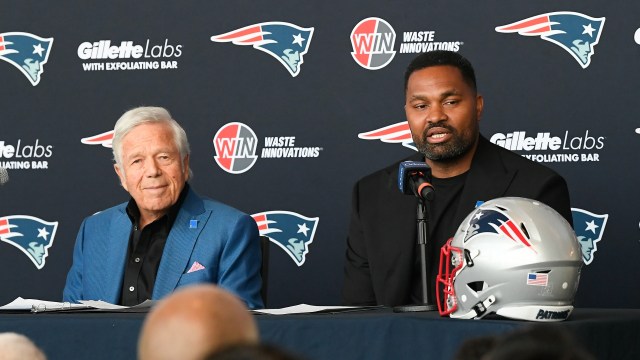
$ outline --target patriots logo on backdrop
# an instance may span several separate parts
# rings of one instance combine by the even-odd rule
[[[535,252],[527,236],[510,217],[498,208],[492,209],[478,208],[468,224],[464,241],[465,243],[475,236],[484,233],[494,233],[505,236],[512,241],[523,245]]]
[[[309,45],[313,34],[314,28],[304,28],[290,23],[282,22],[264,22],[257,24],[251,25],[226,33],[212,36],[211,40],[215,42],[231,42],[236,45],[251,45],[256,49],[267,53],[279,61],[290,73],[295,78],[300,72],[300,67],[303,62],[303,57],[308,51]]]
[[[21,32],[8,32],[6,33],[0,33],[0,60],[4,60],[19,69],[35,87],[40,82],[41,76],[44,70],[43,67],[47,62],[54,38],[43,38],[29,33]]]
[[[496,27],[495,30],[501,33],[511,33],[516,32],[521,35],[528,36],[539,36],[544,40],[551,42],[563,48],[576,59],[583,69],[588,67],[591,61],[591,57],[594,53],[594,47],[598,44],[605,20],[605,18],[593,18],[580,13],[562,11],[564,12],[552,12],[531,17],[520,21],[505,25]]]
[[[96,135],[88,137],[82,138],[81,141],[83,144],[92,145],[101,145],[108,148],[112,148],[112,141],[114,134],[114,130],[106,132]]]
[[[48,222],[32,216],[24,215],[9,215],[11,216],[0,217],[0,241],[10,244],[21,250],[33,263],[38,269],[42,269],[45,265],[45,261],[48,254],[48,249],[52,246],[58,225],[58,222]]]
[[[400,143],[404,146],[415,151],[418,151],[412,138],[408,122],[404,121],[374,130],[358,134],[358,138],[365,140],[379,140],[386,143]]]
[[[309,251],[309,244],[313,242],[316,229],[319,221],[318,217],[312,218],[306,217],[294,212],[277,210],[275,211],[269,211],[253,214],[252,217],[256,221],[261,236],[265,236],[269,237],[271,241],[287,252],[289,255],[298,266],[302,266],[306,259],[306,255]]]
[[[587,266],[594,260],[594,254],[597,250],[597,244],[602,238],[608,217],[608,214],[601,215],[592,213],[586,210],[577,208],[572,208],[573,227],[582,250],[582,255],[583,261]]]

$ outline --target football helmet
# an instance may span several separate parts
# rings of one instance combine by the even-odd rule
[[[441,249],[439,273],[436,280],[438,309],[442,316],[448,315],[453,318],[479,319],[491,313],[514,319],[538,321],[554,321],[565,320],[573,309],[573,301],[578,285],[582,263],[580,246],[571,225],[557,212],[543,203],[525,198],[505,197],[486,202],[472,211],[462,223],[456,233]]]

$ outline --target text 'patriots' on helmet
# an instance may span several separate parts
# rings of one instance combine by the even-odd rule
[[[442,247],[440,257],[440,270],[436,280],[438,305],[441,316],[447,315],[453,318],[478,319],[492,313],[509,318],[536,321],[559,321],[567,319],[573,309],[573,303],[579,280],[582,263],[580,246],[573,230],[568,222],[552,208],[538,201],[514,197],[505,197],[486,202],[471,212],[461,224],[454,237]]]

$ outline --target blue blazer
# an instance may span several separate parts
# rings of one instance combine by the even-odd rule
[[[255,221],[249,216],[233,208],[216,201],[200,197],[190,188],[167,239],[153,289],[152,300],[160,299],[182,286],[199,283],[212,283],[228,290],[243,299],[249,308],[262,308],[263,304],[260,296],[261,284],[260,269],[261,263],[259,234]],[[123,203],[84,219],[78,234],[74,250],[72,267],[69,271],[63,293],[63,301],[76,302],[83,300],[101,300],[111,303],[119,303],[128,245],[132,224],[125,210],[127,204]],[[205,268],[198,271],[188,272],[196,261]]]

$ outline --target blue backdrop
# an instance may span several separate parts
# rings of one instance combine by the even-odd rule
[[[122,112],[139,105],[166,106],[187,131],[192,147],[193,186],[197,191],[254,215],[267,236],[264,220],[273,215],[305,223],[304,240],[293,250],[272,238],[269,307],[280,307],[300,303],[330,305],[339,303],[352,184],[359,178],[412,153],[404,119],[403,71],[417,53],[439,49],[459,51],[473,62],[486,106],[480,131],[493,141],[557,170],[569,182],[578,235],[582,237],[585,264],[576,304],[585,307],[637,307],[640,297],[635,281],[639,273],[634,258],[640,251],[639,214],[633,205],[638,198],[636,156],[640,147],[639,122],[635,117],[640,51],[640,2],[566,1],[440,1],[352,1],[332,4],[324,1],[216,2],[209,1],[57,2],[20,1],[4,5],[0,14],[0,166],[7,168],[11,180],[0,187],[0,304],[21,296],[59,301],[78,228],[84,217],[128,199],[112,168],[109,132]],[[30,242],[17,241],[15,224]]]

